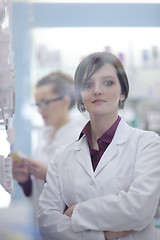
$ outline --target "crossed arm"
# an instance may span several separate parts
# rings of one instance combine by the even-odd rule
[[[121,237],[121,238],[126,236],[133,232],[133,230],[128,231],[115,232],[109,231],[104,231],[104,234],[105,240],[117,239]],[[74,210],[75,205],[73,205],[67,209],[64,213],[66,216],[71,217]]]

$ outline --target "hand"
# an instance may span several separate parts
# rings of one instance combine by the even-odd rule
[[[71,217],[74,209],[75,205],[73,205],[67,209],[64,213],[66,216]]]
[[[46,181],[46,177],[48,166],[47,164],[40,162],[34,160],[29,158],[26,158],[26,164],[30,173],[31,174],[35,176],[36,178]]]
[[[109,231],[105,231],[104,234],[106,240],[114,239],[119,238],[121,238],[126,236],[133,232],[133,230],[129,230],[129,231],[113,232]]]
[[[27,166],[25,162],[25,159],[20,159],[22,160],[18,162],[12,161],[12,172],[13,178],[17,180],[19,183],[23,183],[27,181],[28,181],[29,177],[30,174]]]

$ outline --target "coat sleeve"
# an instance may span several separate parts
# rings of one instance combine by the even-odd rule
[[[153,133],[148,133],[141,137],[140,136],[138,149],[136,154],[136,158],[134,172],[134,178],[129,188],[128,192],[120,191],[118,195],[112,194],[93,199],[88,200],[77,204],[74,209],[71,219],[72,229],[73,227],[74,232],[78,232],[86,230],[107,231],[115,231],[132,230],[139,231],[143,229],[153,220],[155,212],[157,207],[160,194],[160,139],[158,135]],[[128,158],[129,161],[129,155]]]
[[[53,161],[51,161],[49,167],[47,175],[47,181],[45,185],[39,200],[39,204],[38,211],[37,215],[39,223],[39,229],[43,239],[48,240],[63,240],[61,239],[70,240],[85,240],[83,239],[92,240],[104,240],[104,235],[103,231],[91,231],[85,230],[78,233],[73,232],[73,230],[71,224],[71,218],[63,214],[64,211],[66,206],[65,205],[61,196],[59,184],[58,167],[56,155]]]

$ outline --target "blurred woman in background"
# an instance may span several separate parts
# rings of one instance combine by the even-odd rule
[[[54,72],[38,81],[36,85],[35,97],[36,105],[45,123],[45,127],[43,128],[41,136],[39,136],[39,141],[36,150],[33,155],[33,158],[28,157],[19,155],[20,162],[13,161],[13,176],[18,182],[22,188],[24,193],[31,201],[33,208],[34,214],[34,218],[36,229],[37,227],[37,220],[36,213],[38,204],[38,200],[46,180],[46,175],[48,167],[49,161],[53,158],[55,150],[63,145],[74,141],[78,138],[80,131],[80,127],[75,121],[71,121],[70,116],[70,109],[74,108],[75,102],[75,96],[73,86],[73,81],[72,77],[64,73],[60,72]],[[39,236],[36,238],[39,240]],[[13,158],[14,160],[14,153]]]

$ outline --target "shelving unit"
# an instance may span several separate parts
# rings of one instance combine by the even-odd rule
[[[129,96],[127,100],[122,114],[132,126],[149,130],[154,131],[160,134],[160,96],[159,92],[160,86],[160,46],[158,40],[160,37],[160,28],[125,28],[121,27],[113,28],[104,27],[100,28],[95,27],[89,28],[80,27],[48,28],[32,28],[32,39],[33,45],[32,49],[31,80],[33,90],[36,80],[53,70],[53,67],[68,72],[73,76],[76,68],[80,60],[83,56],[96,51],[109,51],[117,55],[121,60],[126,70],[130,85]],[[59,53],[59,65],[54,64],[55,50]],[[81,40],[81,36],[85,36],[85,40]],[[65,44],[61,41],[65,38]],[[31,122],[34,119],[32,114]]]
[[[15,103],[14,96],[15,96],[14,89],[14,69],[12,49],[12,45],[11,24],[11,0],[0,0],[0,134],[1,138],[4,137],[2,133],[6,132],[7,140],[11,149],[14,137],[12,125],[12,120],[14,113],[14,107]],[[11,193],[12,189],[12,161],[11,157],[0,155],[0,183],[7,192]],[[1,144],[0,148],[5,148],[1,140]]]

